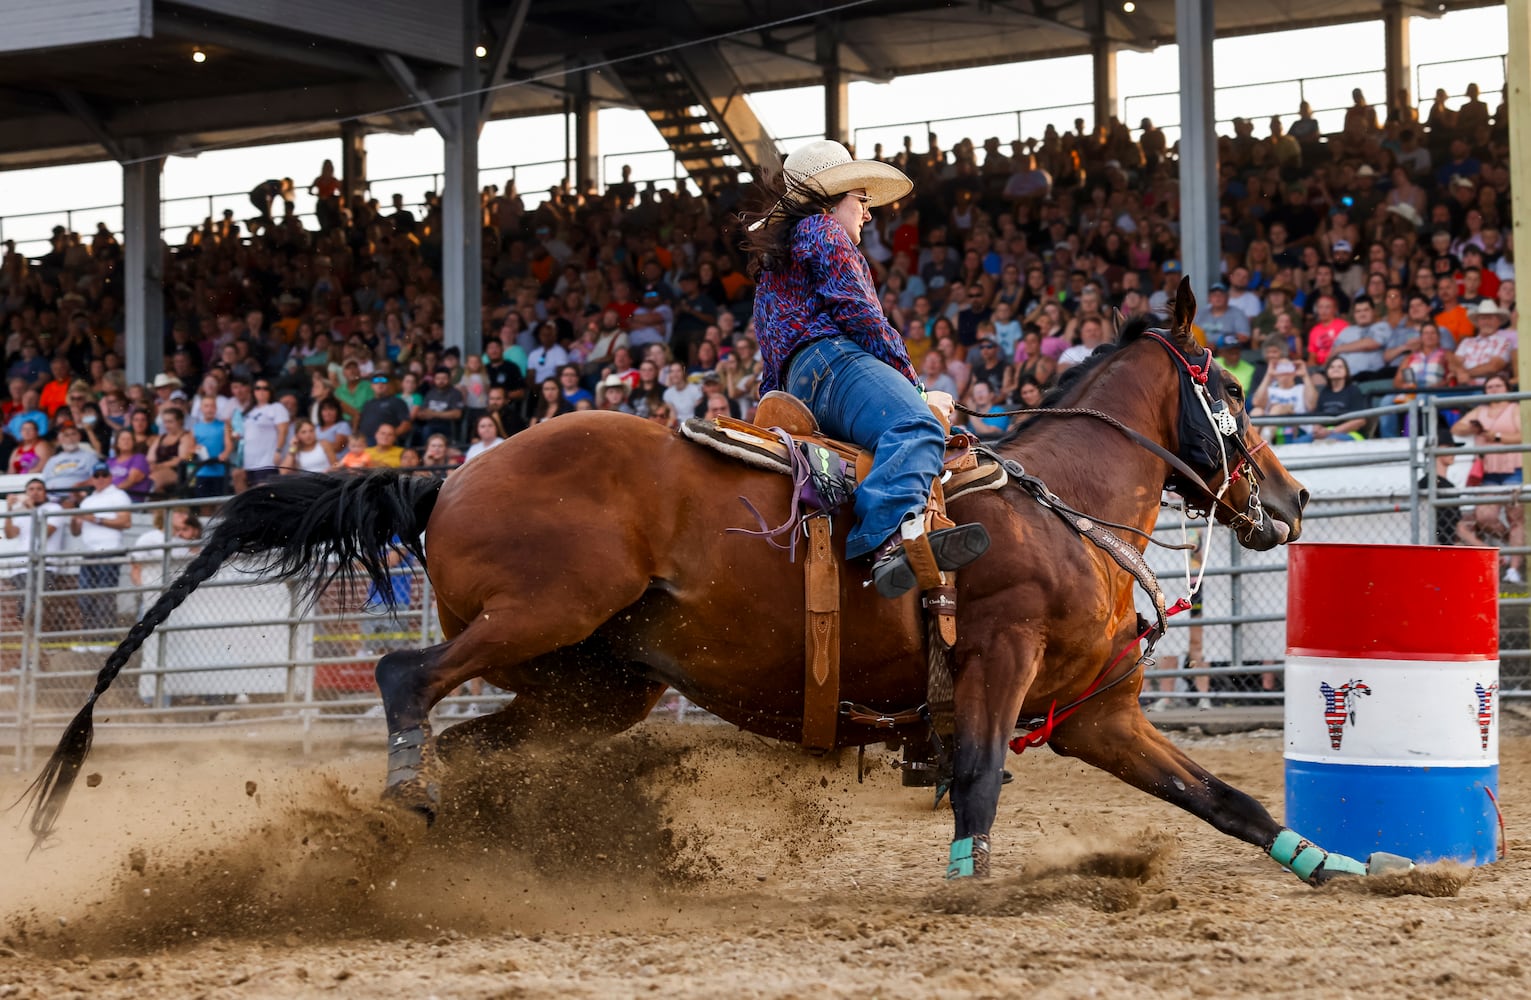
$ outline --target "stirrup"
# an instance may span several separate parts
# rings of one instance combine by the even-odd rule
[[[931,532],[927,537],[938,566],[943,572],[956,570],[970,563],[989,549],[991,539],[982,523],[971,523]],[[910,564],[907,553],[901,546],[880,560],[872,568],[872,581],[881,596],[890,599],[896,599],[915,587],[918,582],[914,568]]]

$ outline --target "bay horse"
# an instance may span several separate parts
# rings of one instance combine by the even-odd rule
[[[593,738],[615,734],[643,721],[667,687],[752,734],[797,742],[804,715],[804,569],[762,541],[726,530],[745,526],[741,496],[775,524],[787,514],[792,487],[788,478],[733,462],[649,421],[609,412],[580,412],[516,435],[441,481],[395,471],[286,477],[247,491],[226,505],[202,552],[123,639],[32,790],[31,830],[41,839],[51,830],[90,747],[92,706],[140,643],[190,591],[230,558],[261,561],[266,572],[319,587],[357,564],[389,595],[384,552],[395,543],[427,564],[446,641],[426,649],[389,652],[375,668],[389,729],[390,770],[385,797],[431,815],[434,769],[538,738]],[[1210,774],[1157,731],[1139,708],[1140,675],[1095,689],[1104,667],[1139,638],[1131,577],[1059,516],[1016,488],[968,495],[952,502],[956,520],[986,525],[993,547],[957,577],[959,638],[954,648],[955,734],[950,791],[955,820],[947,877],[986,875],[1007,743],[1021,718],[1040,717],[1095,692],[1052,721],[1039,743],[1101,768],[1257,847],[1310,883],[1369,870],[1359,861],[1326,852],[1277,823],[1260,803]],[[1131,323],[1112,350],[1099,351],[1046,414],[996,448],[1089,518],[1152,532],[1186,425],[1207,429],[1221,454],[1194,470],[1223,493],[1215,510],[1248,549],[1266,550],[1299,537],[1306,494],[1250,427],[1236,382],[1220,374],[1190,331],[1196,305],[1188,282],[1181,282],[1169,330]],[[914,596],[890,602],[859,583],[867,567],[846,566],[842,579],[841,698],[888,712],[922,704],[926,696],[925,632]],[[431,736],[428,713],[438,701],[475,676],[517,693],[507,707]],[[889,741],[888,730],[842,718],[840,746]],[[1185,375],[1200,375],[1212,409],[1184,397]],[[842,552],[848,518],[835,519],[835,536]],[[1144,537],[1124,535],[1141,553]]]

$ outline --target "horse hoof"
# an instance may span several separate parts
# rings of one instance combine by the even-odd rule
[[[1366,874],[1371,875],[1396,874],[1411,871],[1415,868],[1414,862],[1406,857],[1384,852],[1377,852],[1370,855],[1366,864]]]
[[[388,786],[385,790],[382,797],[384,804],[391,806],[405,813],[411,814],[422,820],[428,829],[434,824],[440,800],[439,789],[435,784],[427,784],[418,780],[411,780]]]

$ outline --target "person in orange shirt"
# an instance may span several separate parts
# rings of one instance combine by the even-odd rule
[[[719,279],[723,286],[729,304],[737,303],[746,289],[752,285],[748,277],[734,268],[734,261],[730,255],[723,255],[718,262]]]
[[[62,355],[54,356],[49,365],[53,378],[45,384],[41,391],[40,408],[52,418],[60,407],[66,405],[69,387],[73,381],[68,359]]]
[[[1450,331],[1459,343],[1464,339],[1475,336],[1476,328],[1466,309],[1459,302],[1455,278],[1450,275],[1443,275],[1437,279],[1436,287],[1437,299],[1441,306],[1435,317],[1435,322],[1439,328]]]

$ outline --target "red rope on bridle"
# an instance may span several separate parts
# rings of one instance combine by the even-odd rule
[[[1240,452],[1236,462],[1228,477],[1230,483],[1237,482],[1241,477],[1243,468],[1246,463],[1253,463],[1254,456],[1269,447],[1269,442],[1261,438],[1255,447]]]
[[[1174,357],[1178,359],[1180,363],[1197,383],[1206,386],[1210,375],[1210,367],[1213,363],[1213,353],[1210,348],[1205,348],[1201,365],[1192,364],[1170,340],[1154,330],[1147,330],[1143,333],[1161,342]]]
[[[1080,696],[1059,711],[1056,699],[1052,702],[1046,715],[1036,728],[1025,734],[1016,736],[1009,741],[1009,749],[1018,756],[1028,748],[1039,747],[1049,742],[1057,725],[1071,716],[1089,699],[1131,676],[1132,671],[1123,674],[1108,684],[1103,684],[1105,679],[1128,654],[1134,648],[1155,628],[1151,623],[1147,628],[1126,645],[1119,654],[1107,664]],[[1166,609],[1166,618],[1171,617],[1191,608],[1192,604],[1190,597],[1183,597]]]

